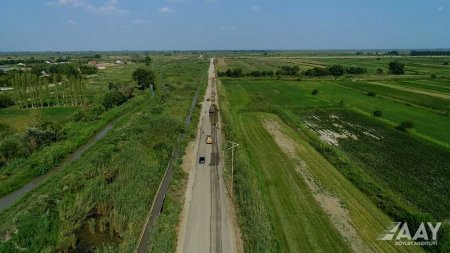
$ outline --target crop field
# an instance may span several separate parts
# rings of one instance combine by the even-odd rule
[[[404,221],[416,224],[422,220],[444,221],[450,219],[448,175],[450,160],[449,110],[450,104],[448,97],[450,69],[444,64],[449,58],[400,58],[405,65],[405,75],[399,76],[375,73],[378,68],[386,69],[391,57],[364,57],[264,56],[253,56],[237,57],[225,56],[217,61],[220,72],[230,68],[242,68],[244,72],[258,70],[262,71],[270,66],[301,65],[307,62],[319,65],[340,64],[347,66],[365,66],[369,71],[361,77],[347,75],[337,78],[306,78],[302,76],[296,81],[282,77],[221,77],[222,116],[227,123],[224,130],[227,139],[240,143],[235,171],[236,199],[241,218],[240,225],[244,233],[244,243],[247,251],[256,251],[260,248],[275,248],[281,251],[292,252],[293,247],[302,247],[292,243],[293,238],[303,242],[303,247],[308,248],[308,243],[301,239],[304,234],[315,233],[307,230],[308,222],[290,213],[289,205],[297,206],[296,213],[308,214],[297,200],[308,201],[307,194],[295,195],[301,188],[312,194],[308,204],[308,208],[319,207],[329,220],[324,227],[317,226],[317,234],[324,228],[335,232],[335,236],[340,237],[350,250],[360,252],[370,249],[375,252],[420,251],[424,248],[404,248],[382,243],[376,239],[391,220]],[[349,216],[337,220],[346,220],[356,228],[357,234],[353,240],[348,240],[340,230],[345,224],[333,224],[338,213]],[[448,238],[448,223],[440,237],[442,245],[425,250],[444,252]],[[413,122],[413,128],[401,131],[399,125],[407,120]],[[334,196],[343,211],[338,208],[330,208],[332,201],[325,196]],[[380,115],[374,116],[374,111],[381,111]],[[285,222],[285,217],[289,217],[290,224]],[[290,227],[297,222],[296,230]],[[288,181],[278,182],[288,176]],[[280,236],[266,236],[267,233]],[[252,231],[265,231],[258,234]],[[430,77],[434,73],[438,78]],[[325,195],[316,194],[323,191]]]
[[[28,124],[30,123],[30,119],[35,115],[32,114],[41,114],[45,118],[51,119],[59,122],[63,122],[69,119],[72,114],[79,109],[77,108],[43,108],[38,111],[30,110],[23,110],[11,107],[6,109],[0,110],[0,114],[1,122],[8,125],[17,130],[25,130]]]
[[[374,74],[378,68],[382,69],[387,72],[388,63],[394,60],[398,59],[405,63],[405,76],[395,78],[407,78],[411,76],[429,76],[433,74],[447,77],[450,73],[450,65],[443,65],[449,62],[449,57],[423,57],[417,58],[413,57],[371,56],[364,57],[352,56],[344,56],[310,55],[301,56],[297,54],[277,55],[273,56],[269,54],[268,56],[256,56],[236,55],[234,56],[224,55],[218,66],[218,70],[222,71],[228,68],[240,68],[245,71],[260,70],[276,70],[279,66],[286,65],[298,65],[302,71],[312,67],[322,67],[334,64],[340,64],[346,66],[359,66],[367,68],[370,73]]]
[[[53,108],[33,109],[42,115],[47,110],[65,110],[70,114],[60,118],[67,138],[53,143],[38,150],[28,157],[15,160],[0,169],[2,175],[0,189],[3,195],[13,191],[33,178],[50,170],[64,157],[110,121],[117,119],[113,129],[78,159],[53,173],[45,183],[23,197],[14,204],[0,213],[0,220],[5,221],[0,226],[0,252],[14,252],[25,249],[31,252],[50,251],[62,251],[93,252],[97,251],[130,252],[135,249],[143,224],[180,132],[185,130],[189,135],[193,129],[184,129],[183,123],[195,92],[205,81],[208,61],[202,61],[192,57],[173,57],[160,55],[155,57],[152,68],[155,74],[156,95],[152,97],[148,89],[143,91],[136,90],[134,96],[122,105],[114,107],[102,113],[100,118],[91,122],[75,121],[77,111],[85,110],[70,111],[69,108]],[[113,67],[88,78],[92,81],[89,88],[96,103],[101,102],[104,94],[108,92],[108,82],[116,82],[132,83],[131,75],[134,69],[145,66],[140,63],[131,63]],[[153,252],[165,252],[174,250],[176,239],[176,229],[179,212],[183,200],[176,198],[170,203],[178,212],[171,210],[171,220],[162,220],[161,234],[172,234]],[[176,166],[175,180],[168,195],[177,194],[183,189],[186,175]],[[35,165],[44,160],[52,158],[62,150],[66,151],[55,160],[44,163],[45,168],[40,168]],[[3,110],[16,110],[22,112],[27,110],[8,108]],[[50,115],[52,120],[56,120],[55,115]],[[194,115],[193,121],[198,120],[198,116]]]
[[[300,81],[254,80],[223,80],[225,85],[232,86],[230,99],[234,102],[240,102],[243,108],[262,107],[266,107],[269,105],[277,105],[291,107],[301,107],[305,108],[319,106],[336,106],[342,103],[347,106],[353,107],[369,115],[377,110],[381,110],[383,114],[380,120],[385,121],[394,126],[405,120],[410,120],[414,122],[415,126],[414,133],[429,139],[444,146],[450,145],[450,134],[446,130],[448,126],[449,117],[442,114],[426,108],[412,106],[406,102],[416,98],[414,96],[423,97],[423,95],[413,93],[410,97],[406,96],[400,92],[408,101],[401,101],[390,99],[394,95],[390,94],[387,98],[367,96],[367,92],[362,92],[356,89],[358,87],[354,82],[342,81],[337,82],[333,81]],[[419,101],[418,103],[425,104],[435,103],[437,107],[446,109],[447,100],[443,105],[439,104],[440,99],[436,98],[430,97],[429,101]],[[311,93],[315,88],[319,91],[318,95],[312,95]],[[346,84],[352,88],[347,88]]]

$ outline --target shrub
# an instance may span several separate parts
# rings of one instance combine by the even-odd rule
[[[383,69],[379,68],[377,68],[376,73],[379,74],[383,74],[384,73]]]
[[[6,108],[15,104],[11,96],[7,94],[0,94],[0,108]]]
[[[14,132],[13,128],[6,124],[2,123],[0,123],[0,139],[6,138],[9,135],[13,134]]]
[[[150,84],[154,82],[155,76],[154,72],[152,70],[143,68],[137,68],[132,74],[132,79],[136,81],[138,86],[142,89],[150,88]]]
[[[319,67],[315,67],[310,69],[309,69],[304,72],[305,75],[308,76],[326,76],[330,74],[327,68]]]
[[[327,67],[329,73],[334,76],[336,77],[341,76],[345,74],[345,70],[343,66],[341,65],[334,65]]]
[[[407,131],[407,129],[410,129],[414,127],[414,125],[412,121],[406,120],[402,122],[395,128],[401,131]]]
[[[431,74],[430,77],[432,79],[436,79],[437,75],[436,77],[436,74]]]
[[[300,69],[298,66],[292,66],[284,65],[286,66],[281,66],[279,70],[276,71],[276,75],[285,75],[294,76],[298,74]]]
[[[377,110],[373,112],[373,116],[377,117],[381,117],[382,116],[382,112],[379,110]]]
[[[389,63],[389,70],[391,74],[398,75],[403,75],[405,71],[404,70],[405,65],[399,61],[397,60],[394,61]]]
[[[93,74],[97,74],[98,72],[98,71],[97,67],[89,65],[82,65],[81,67],[80,65],[80,70],[82,74],[90,75]]]
[[[316,89],[314,89],[311,94],[313,95],[317,95],[319,91]]]
[[[46,120],[40,120],[28,128],[27,128],[26,132],[24,136],[24,143],[31,152],[35,149],[53,142],[60,140],[64,138],[66,134],[60,125],[52,121]]]
[[[345,72],[348,74],[362,74],[367,73],[367,69],[363,67],[349,67],[345,69]]]
[[[12,159],[20,156],[25,154],[25,150],[21,142],[20,138],[14,135],[2,139],[4,140],[0,142],[0,166],[2,166]]]
[[[98,106],[91,107],[91,108],[78,111],[73,115],[73,120],[79,122],[77,121],[89,122],[94,121],[100,118],[101,115],[105,110],[103,106],[96,105]]]
[[[366,94],[369,96],[375,97],[376,95],[376,93],[371,91]]]
[[[121,92],[117,90],[114,90],[108,93],[103,97],[102,104],[107,110],[115,106],[117,106],[123,104],[127,99]]]

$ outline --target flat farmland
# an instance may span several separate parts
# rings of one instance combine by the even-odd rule
[[[245,71],[264,70],[269,66],[280,64],[307,68],[305,62],[320,66],[339,64],[346,66],[365,66],[369,72],[360,76],[345,75],[341,77],[308,78],[300,74],[298,80],[291,76],[221,78],[222,116],[229,124],[224,127],[227,139],[240,143],[236,160],[235,179],[238,207],[242,219],[240,225],[243,231],[273,231],[278,236],[265,236],[260,233],[243,234],[250,252],[260,247],[273,248],[292,253],[293,238],[300,240],[308,227],[308,223],[289,214],[289,205],[298,206],[297,212],[303,213],[302,204],[294,204],[300,199],[307,202],[309,207],[316,205],[329,219],[328,228],[344,241],[351,251],[360,252],[370,249],[376,252],[414,251],[423,249],[405,248],[382,244],[374,238],[391,221],[406,221],[416,224],[421,220],[445,220],[450,218],[449,208],[447,200],[450,190],[447,184],[450,152],[449,116],[450,102],[447,98],[449,85],[447,68],[444,64],[447,58],[400,58],[406,65],[406,75],[396,76],[386,73],[388,63],[396,58],[384,57],[380,59],[359,57],[269,57],[247,56],[242,58],[225,58],[218,61],[222,72],[232,65]],[[345,227],[345,223],[336,225],[335,220],[347,220],[358,231],[350,241],[340,229]],[[329,209],[333,201],[316,192],[335,197],[341,208],[331,208],[348,214],[347,218],[335,219],[337,214]],[[403,131],[396,129],[405,121],[413,121],[413,128]],[[300,189],[311,194],[312,200],[306,201],[306,192],[295,198]],[[440,66],[437,73],[438,78],[431,77],[435,65]],[[376,68],[384,67],[384,75],[375,74]],[[291,223],[297,224],[306,228],[294,230]],[[264,219],[270,219],[273,226],[266,225]],[[445,235],[440,235],[444,246],[447,239]],[[381,111],[380,118],[372,114],[376,111]],[[279,182],[286,176],[290,177],[289,181]],[[279,192],[287,193],[290,197],[280,196]],[[289,217],[290,223],[286,223],[284,217]],[[315,233],[321,234],[320,225]],[[329,205],[322,205],[325,198]],[[305,249],[313,249],[305,243]],[[314,245],[314,240],[310,239],[309,244]]]
[[[234,103],[240,101],[240,105],[244,109],[258,106],[263,107],[270,105],[275,105],[295,107],[320,107],[325,106],[340,105],[342,100],[345,106],[353,107],[369,115],[377,110],[381,110],[383,114],[380,120],[385,121],[394,126],[398,125],[405,120],[410,120],[414,122],[415,126],[414,133],[420,135],[444,146],[450,145],[450,133],[447,131],[449,122],[449,117],[436,112],[431,111],[425,108],[415,107],[407,104],[407,102],[401,102],[387,98],[368,96],[366,92],[361,92],[357,90],[342,87],[340,82],[328,81],[300,81],[254,80],[235,80],[230,79],[223,80],[224,84],[230,86],[231,99]],[[310,94],[315,88],[320,92],[316,95]],[[431,103],[437,99],[430,97],[430,100],[423,102]],[[341,82],[353,87],[353,82]],[[439,107],[445,106],[445,104],[440,104],[436,102]],[[416,94],[412,94],[413,99]]]

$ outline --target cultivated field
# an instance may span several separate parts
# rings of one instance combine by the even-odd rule
[[[450,158],[449,110],[450,67],[446,64],[450,59],[445,57],[383,57],[312,55],[272,55],[268,56],[225,54],[216,62],[221,76],[222,114],[227,122],[225,132],[228,140],[240,143],[235,171],[236,200],[241,217],[241,229],[244,233],[245,249],[256,252],[262,248],[276,249],[276,251],[294,252],[299,248],[306,252],[326,250],[327,244],[345,243],[341,250],[385,252],[433,250],[445,252],[449,238],[448,229],[450,188],[448,184]],[[378,235],[384,231],[391,221],[407,221],[413,225],[425,220],[444,221],[439,240],[442,244],[433,248],[416,248],[397,246],[377,240]],[[345,68],[362,66],[368,72],[357,74],[310,76],[306,70],[316,67],[326,68],[338,64]],[[389,63],[395,59],[405,64],[404,75],[391,75],[388,69]],[[298,74],[283,74],[281,66],[298,66]],[[319,244],[314,243],[317,236],[321,239]],[[242,70],[227,73],[227,69]],[[315,227],[308,223],[313,219]],[[314,213],[314,219],[308,213]]]

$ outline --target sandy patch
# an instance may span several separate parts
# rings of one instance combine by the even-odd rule
[[[323,210],[328,214],[332,223],[336,229],[349,244],[354,252],[372,252],[365,245],[357,232],[351,219],[348,210],[343,207],[341,200],[326,190],[313,176],[308,169],[308,165],[298,156],[297,151],[300,147],[289,137],[283,133],[280,126],[277,122],[269,120],[264,120],[264,126],[266,129],[274,139],[278,146],[296,162],[296,169],[302,176],[309,189],[310,189],[315,199]]]
[[[339,146],[339,140],[342,139],[347,139],[349,138],[354,140],[358,140],[357,136],[350,132],[344,129],[342,129],[342,133],[340,133],[327,129],[323,129],[325,130],[318,130],[317,132],[319,133],[320,137],[320,139],[331,145],[338,146]]]

